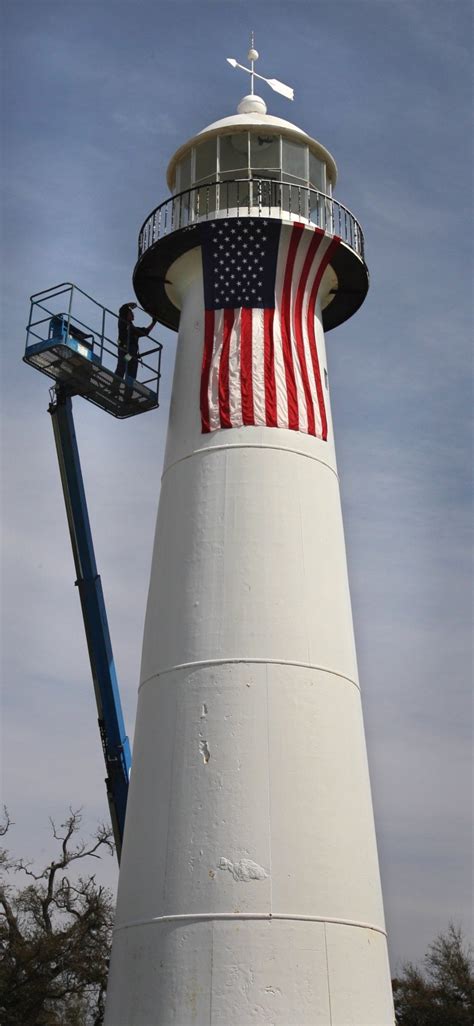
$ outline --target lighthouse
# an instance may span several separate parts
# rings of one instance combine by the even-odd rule
[[[332,195],[338,170],[326,148],[293,123],[271,115],[254,89],[256,50],[249,50],[251,89],[233,114],[205,128],[178,149],[167,168],[171,195],[148,216],[141,231],[133,284],[141,306],[179,335],[146,615],[133,755],[105,1020],[107,1026],[392,1026],[394,1021],[382,900],[352,620],[324,336],[357,311],[369,286],[362,231],[354,215]],[[290,97],[290,88],[271,78],[268,85]]]

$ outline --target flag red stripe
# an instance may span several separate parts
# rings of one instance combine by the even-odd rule
[[[296,341],[300,364],[308,418],[308,434],[316,435],[316,430],[313,401],[306,362],[306,356],[304,346],[302,324],[302,310],[305,290],[311,266],[323,235],[315,232],[308,248],[297,290],[294,317]]]
[[[248,308],[241,308],[241,328],[240,332],[241,350],[241,388],[242,422],[245,425],[251,425],[255,424],[254,413],[253,387],[252,348],[252,309]]]
[[[316,291],[312,302],[312,296],[308,305],[307,322],[308,338],[316,386],[317,396],[321,420],[321,433],[322,440],[327,440],[327,419],[324,400],[316,341],[314,323],[314,310],[316,298]]]
[[[293,228],[290,241],[284,278],[281,306],[281,333],[287,391],[288,411],[288,428],[294,430],[299,430],[299,420],[297,392],[291,344],[291,290],[293,269],[298,245],[302,234],[303,224],[296,224]]]
[[[219,382],[218,386],[220,422],[222,428],[231,428],[232,426],[230,415],[229,392],[229,362],[230,342],[232,330],[234,322],[234,309],[225,309],[223,323],[223,340],[221,356],[219,367]]]
[[[214,340],[214,310],[205,310],[205,322],[204,343],[201,378],[200,401],[202,433],[207,433],[211,431],[210,424],[209,397],[208,392]]]
[[[275,309],[264,309],[264,375],[265,397],[266,426],[271,427],[277,427],[278,422],[277,417],[276,384],[275,377],[274,354],[274,337],[273,333]]]
[[[308,335],[315,379],[322,426],[322,439],[326,441],[328,430],[323,390],[320,371],[314,325],[314,316],[316,300],[322,277],[334,251],[338,246],[340,241],[339,237],[334,237],[323,256],[321,262],[314,280],[308,305],[307,318],[307,323]]]

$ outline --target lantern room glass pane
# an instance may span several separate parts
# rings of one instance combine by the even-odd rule
[[[177,187],[177,191],[182,192],[190,187],[191,179],[191,151],[179,162],[178,169],[178,173],[176,181]]]
[[[324,230],[328,229],[328,222],[330,215],[330,208],[328,202],[321,193],[322,190],[315,191],[311,190],[310,193],[310,220],[316,225]]]
[[[219,144],[220,146],[219,163],[220,173],[233,171],[240,172],[236,177],[247,177],[248,167],[248,132],[242,132],[220,136]]]
[[[325,187],[326,185],[325,164],[320,160],[310,151],[309,156],[309,178],[311,187],[316,189],[322,192],[326,191]]]
[[[282,187],[282,205],[284,210],[292,216],[306,218],[308,217],[309,192],[307,184],[296,180],[287,175],[283,175],[283,179],[285,183]]]
[[[282,167],[285,174],[304,182],[308,182],[308,168],[307,164],[308,154],[308,149],[306,145],[284,138],[282,140]]]
[[[226,213],[232,211],[243,212],[241,213],[250,212],[251,201],[248,180],[238,180],[240,176],[244,172],[238,172],[237,176],[232,172],[225,172],[221,177],[219,188],[219,207],[220,211]],[[247,173],[245,170],[245,177]]]
[[[207,219],[215,213],[217,209],[217,188],[215,184],[209,183],[205,183],[195,190],[192,195],[194,204],[194,208],[196,217]]]
[[[204,179],[212,179],[216,178],[217,158],[216,138],[206,140],[196,147],[195,156],[195,181],[198,182]]]
[[[257,179],[253,184],[253,189],[254,205],[259,207],[262,214],[268,213],[268,216],[272,216],[272,208],[276,208],[278,212],[281,210],[283,201],[283,187],[276,172],[271,172],[265,176],[268,179],[276,179],[261,181]]]
[[[280,169],[281,165],[280,160],[280,136],[266,134],[263,129],[261,134],[251,133],[250,138],[250,166],[254,169]]]

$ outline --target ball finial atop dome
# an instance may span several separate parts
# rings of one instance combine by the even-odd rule
[[[260,97],[254,94],[250,94],[243,97],[238,106],[237,109],[238,114],[246,114],[250,113],[267,114],[267,107],[265,101]]]

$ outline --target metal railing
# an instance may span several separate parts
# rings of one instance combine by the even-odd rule
[[[124,418],[154,409],[159,405],[159,391],[162,344],[146,334],[145,348],[138,351],[138,339],[134,337],[125,347],[118,337],[118,315],[98,302],[74,284],[66,282],[32,295],[24,361],[54,380],[57,387],[63,385],[69,395],[79,395],[117,418]]]
[[[139,258],[155,243],[171,233],[195,225],[199,222],[223,216],[238,216],[269,217],[301,221],[316,225],[329,234],[338,236],[364,260],[364,241],[362,229],[353,214],[344,206],[330,196],[314,189],[273,179],[241,178],[222,181],[215,181],[195,186],[171,197],[155,208],[145,221],[139,233],[138,254]]]
[[[73,283],[66,282],[30,296],[30,313],[27,328],[26,351],[37,342],[42,342],[51,338],[51,323],[61,317],[64,323],[66,337],[70,335],[81,342],[81,335],[87,342],[87,347],[97,355],[101,366],[113,371],[117,362],[119,353],[118,338],[118,315],[98,302]],[[162,344],[148,336],[149,344],[138,358],[138,365],[141,369],[140,378],[141,384],[157,392],[161,373],[161,358]]]

